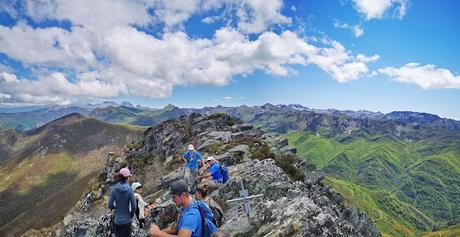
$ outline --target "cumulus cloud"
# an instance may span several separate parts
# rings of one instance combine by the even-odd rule
[[[354,36],[358,38],[364,35],[364,29],[359,25],[354,25],[354,26],[344,23],[338,21],[334,21],[333,25],[337,28],[351,30]]]
[[[379,19],[383,18],[385,12],[390,9],[396,9],[396,16],[401,19],[403,18],[407,11],[408,0],[353,0],[356,9],[365,16],[367,20],[374,19]]]
[[[76,1],[60,0],[41,0],[39,1],[24,1],[25,14],[35,20],[40,21],[47,19],[69,20],[73,25],[80,26],[84,26],[85,28],[99,32],[102,32],[115,26],[135,24],[140,25],[145,25],[151,21],[153,17],[148,14],[148,5],[144,2],[140,1],[122,0],[80,0]]]
[[[316,65],[340,82],[356,80],[368,73],[368,64],[377,60],[378,56],[354,55],[337,41],[312,42],[292,31],[286,30],[277,33],[267,30],[272,25],[289,23],[291,19],[280,14],[283,3],[279,0],[262,1],[252,0],[226,0],[188,1],[186,5],[179,1],[142,0],[136,1],[97,1],[91,8],[83,7],[85,1],[77,1],[43,0],[26,2],[26,11],[16,15],[25,14],[37,21],[48,19],[69,20],[72,26],[66,28],[56,27],[35,28],[22,21],[10,27],[0,25],[0,51],[11,58],[19,61],[27,68],[33,68],[34,78],[19,77],[7,70],[0,70],[0,92],[3,100],[27,103],[45,103],[68,104],[84,99],[99,98],[112,98],[121,95],[132,95],[162,98],[171,96],[174,86],[186,86],[196,84],[223,86],[231,82],[232,78],[237,75],[248,75],[257,70],[278,76],[288,76],[295,73],[291,65]],[[214,7],[228,9],[238,21],[235,25],[225,24],[209,38],[190,38],[181,27],[175,28],[196,13],[202,13]],[[141,29],[160,22],[165,23],[165,29],[157,35],[152,35]],[[249,34],[255,32],[260,32],[251,38]],[[149,9],[154,9],[153,14],[149,14]]]
[[[380,58],[379,55],[367,56],[360,54],[354,56],[348,51],[337,41],[334,41],[331,43],[332,47],[322,48],[316,48],[315,53],[310,55],[309,60],[310,62],[315,64],[325,71],[329,73],[332,77],[338,81],[343,83],[359,79],[362,76],[368,74],[368,63],[375,62]]]
[[[86,64],[94,64],[97,60],[91,49],[91,44],[92,34],[89,32],[77,26],[71,31],[56,27],[42,28],[33,28],[27,25],[23,22],[20,22],[12,28],[0,25],[0,51],[15,59],[27,64],[42,64],[52,66],[58,66],[77,67]]]
[[[378,74],[379,73],[386,75],[396,81],[409,84],[415,84],[422,88],[426,90],[430,89],[451,88],[460,89],[460,75],[455,75],[447,69],[443,68],[438,68],[437,66],[429,64],[427,65],[421,65],[418,63],[409,63],[399,68],[389,67],[383,68],[378,70]]]

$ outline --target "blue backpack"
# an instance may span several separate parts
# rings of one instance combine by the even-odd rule
[[[215,222],[215,219],[212,212],[202,200],[198,200],[197,203],[197,207],[200,213],[201,218],[202,222],[202,237],[208,237],[213,233],[217,231],[218,229]]]
[[[220,165],[220,171],[222,175],[222,183],[225,183],[230,179],[227,167],[226,167],[222,165]]]

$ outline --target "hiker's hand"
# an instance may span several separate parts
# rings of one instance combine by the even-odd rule
[[[153,224],[151,224],[150,231],[151,236],[155,236],[161,231],[157,225]]]

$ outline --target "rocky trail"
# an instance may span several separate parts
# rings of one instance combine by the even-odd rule
[[[296,150],[289,147],[286,140],[281,140],[274,134],[265,132],[252,126],[244,124],[238,119],[222,114],[203,116],[199,114],[192,114],[176,120],[168,120],[145,131],[143,140],[136,144],[129,144],[124,154],[109,154],[105,168],[94,181],[88,191],[66,216],[62,223],[48,229],[29,231],[26,236],[48,235],[71,236],[111,236],[112,231],[111,222],[113,215],[107,208],[107,202],[111,187],[115,182],[116,172],[123,166],[129,165],[134,175],[133,179],[144,183],[144,198],[158,206],[147,219],[147,226],[144,230],[139,228],[137,220],[133,220],[133,236],[148,236],[148,223],[156,223],[162,228],[173,222],[178,211],[168,194],[169,184],[183,177],[184,168],[180,156],[187,144],[194,143],[204,157],[212,155],[221,163],[227,166],[231,175],[231,180],[209,194],[223,207],[225,214],[225,222],[220,229],[234,236],[381,236],[374,224],[362,213],[355,208],[344,205],[342,197],[321,182],[324,176],[313,164],[296,156]],[[263,194],[263,196],[249,201],[251,208],[250,218],[248,218],[241,202],[226,203],[226,200],[238,198],[242,182],[250,195]]]

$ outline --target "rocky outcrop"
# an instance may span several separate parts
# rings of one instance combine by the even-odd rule
[[[178,155],[188,143],[193,143],[205,156],[212,155],[229,168],[231,180],[211,193],[214,198],[223,205],[226,221],[220,229],[234,236],[381,236],[372,222],[363,214],[356,209],[344,205],[341,196],[322,183],[324,175],[316,170],[313,164],[296,156],[296,150],[289,148],[286,140],[280,140],[272,134],[267,134],[252,126],[243,124],[238,120],[226,115],[201,116],[197,113],[187,117],[182,117],[178,120],[169,120],[147,130],[140,149],[126,157],[109,159],[105,170],[101,173],[99,185],[95,185],[80,202],[79,207],[68,214],[59,234],[65,236],[110,236],[112,230],[111,223],[112,213],[106,211],[105,206],[109,188],[113,183],[113,175],[124,161],[131,165],[140,159],[146,164],[153,163],[169,171],[160,177],[152,178],[146,174],[140,182],[153,184],[144,195],[158,206],[148,219],[146,223],[155,223],[164,228],[172,222],[177,214],[177,210],[166,193],[170,184],[182,177],[183,169]],[[250,195],[263,194],[263,197],[250,200],[251,210],[249,218],[243,210],[241,203],[225,203],[226,200],[237,198],[243,182]],[[133,226],[133,236],[148,236],[148,227],[141,230],[135,220]]]

